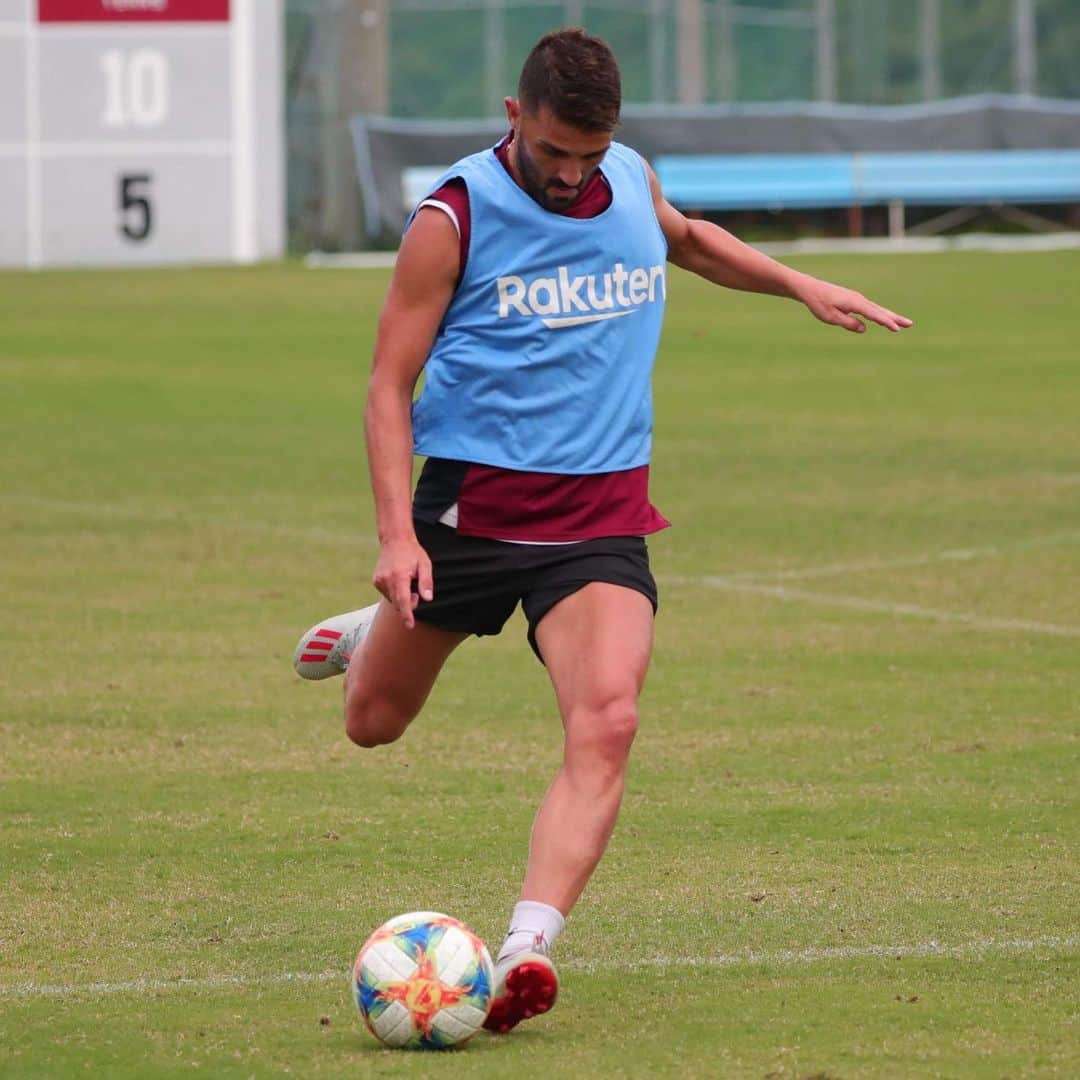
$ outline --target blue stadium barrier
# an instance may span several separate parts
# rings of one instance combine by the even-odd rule
[[[846,207],[857,201],[851,155],[785,154],[756,154],[752,155],[668,155],[657,157],[653,164],[669,202],[679,207],[704,210],[733,209],[765,209]]]
[[[845,155],[660,155],[652,162],[668,201],[685,210],[795,209],[856,207],[889,204],[891,234],[902,234],[904,203],[953,206],[1080,202],[1080,150],[999,151],[975,152],[880,152]]]
[[[897,199],[912,203],[933,204],[1005,202],[1010,203],[1062,203],[1080,199],[1080,150],[1046,150],[949,153],[883,153],[855,155],[852,159],[858,200],[867,205],[878,204]]]

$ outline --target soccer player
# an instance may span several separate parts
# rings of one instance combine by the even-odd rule
[[[853,291],[789,269],[705,221],[687,219],[665,200],[652,169],[634,151],[612,140],[622,102],[617,62],[605,42],[573,28],[544,36],[525,60],[516,97],[505,100],[510,132],[499,145],[459,161],[442,177],[408,222],[379,324],[365,418],[367,448],[381,550],[373,576],[380,603],[317,623],[299,640],[295,669],[310,680],[345,672],[345,724],[348,737],[364,748],[395,742],[419,713],[448,655],[471,635],[497,634],[520,601],[528,621],[528,641],[551,678],[564,730],[564,759],[534,818],[523,887],[496,963],[495,999],[486,1026],[500,1032],[552,1007],[559,987],[549,952],[609,841],[620,805],[628,757],[638,724],[637,703],[650,659],[657,594],[644,537],[668,525],[648,499],[648,471],[652,426],[650,381],[666,296],[667,260],[722,286],[800,300],[819,320],[860,333],[868,320],[896,332],[912,322]],[[414,494],[410,498],[414,454],[427,457]],[[427,378],[418,402],[412,396],[422,370]]]

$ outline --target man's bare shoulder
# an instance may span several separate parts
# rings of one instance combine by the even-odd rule
[[[406,284],[413,281],[430,284],[446,281],[453,283],[457,280],[460,258],[457,230],[451,218],[438,207],[421,207],[404,235],[398,254],[394,276],[395,282]]]

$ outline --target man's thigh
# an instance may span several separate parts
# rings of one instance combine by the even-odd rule
[[[654,620],[653,606],[648,596],[635,589],[605,582],[592,582],[559,601],[538,623],[535,632],[538,649],[547,667],[564,721],[580,710],[600,710],[616,702],[636,701],[644,683],[652,651]]]
[[[446,660],[456,647],[470,635],[466,633],[445,630],[417,621],[412,629],[407,628],[394,608],[384,599],[380,603],[373,625],[362,647],[353,654],[346,675],[346,697],[351,700],[358,698],[387,705],[403,716],[415,716],[424,704]]]
[[[613,537],[587,541],[552,552],[543,558],[523,599],[523,606],[529,625],[529,641],[539,659],[547,664],[547,652],[539,644],[539,626],[584,588],[600,584],[623,587],[626,592],[636,593],[647,602],[650,617],[658,608],[658,596],[656,583],[650,569],[647,545],[641,537]],[[587,616],[594,620],[604,620],[609,606],[618,609],[624,600],[635,611],[641,606],[618,594],[591,590]],[[564,610],[557,623],[569,622]],[[591,648],[591,631],[583,645]],[[651,617],[648,622],[651,643]],[[614,599],[607,601],[602,598],[611,595]],[[565,636],[561,629],[558,636]]]

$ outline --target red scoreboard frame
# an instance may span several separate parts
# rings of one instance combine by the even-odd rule
[[[230,0],[38,0],[38,23],[73,22],[228,22],[230,18]]]

